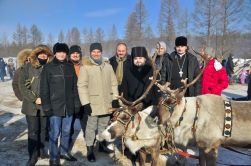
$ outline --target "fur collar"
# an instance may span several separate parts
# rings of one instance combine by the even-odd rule
[[[37,54],[42,51],[46,52],[48,56],[47,63],[52,61],[54,57],[53,53],[52,52],[48,47],[44,45],[41,45],[32,50],[31,55],[30,53],[30,58],[31,64],[33,67],[38,68],[40,65],[39,60],[38,62]]]
[[[20,51],[17,56],[17,61],[18,67],[23,67],[25,64],[26,58],[31,55],[30,54],[32,51],[32,49],[25,49],[21,51]]]

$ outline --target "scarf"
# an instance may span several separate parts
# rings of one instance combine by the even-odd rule
[[[116,76],[118,84],[119,85],[121,85],[123,77],[123,64],[125,60],[126,62],[127,56],[126,54],[123,58],[119,58],[116,54],[116,61],[118,64],[116,71]]]
[[[103,59],[102,56],[98,59],[91,58],[93,57],[91,55],[90,57],[96,64],[100,65],[101,64]]]

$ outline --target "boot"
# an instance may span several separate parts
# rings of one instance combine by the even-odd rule
[[[93,151],[93,145],[91,146],[87,146],[87,157],[89,162],[95,162],[96,161]]]
[[[114,153],[114,151],[108,148],[107,149],[106,142],[104,139],[102,142],[99,142],[99,152],[104,152],[110,154],[110,153]]]
[[[60,166],[60,161],[58,160],[51,160],[49,161],[50,165],[51,166]]]
[[[33,155],[29,160],[27,163],[27,166],[35,166],[36,162],[37,164],[38,159],[37,155]]]
[[[39,150],[40,154],[40,158],[43,159],[49,158],[49,157],[48,153],[43,149],[45,148],[42,148]]]

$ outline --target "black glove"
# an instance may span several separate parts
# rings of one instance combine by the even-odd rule
[[[75,107],[74,112],[76,114],[78,114],[80,110],[80,107]]]
[[[44,114],[49,117],[53,115],[53,110],[51,108],[50,110],[44,111]]]
[[[113,100],[112,103],[112,108],[119,108],[120,106],[118,100]]]
[[[85,114],[91,116],[92,110],[90,104],[90,103],[83,106],[84,108],[84,110]]]

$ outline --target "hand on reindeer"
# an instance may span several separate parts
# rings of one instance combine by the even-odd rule
[[[86,115],[91,116],[92,110],[90,104],[90,103],[87,104],[82,107],[84,107],[84,111]]]
[[[120,106],[118,100],[113,100],[112,103],[112,108],[119,108]]]

